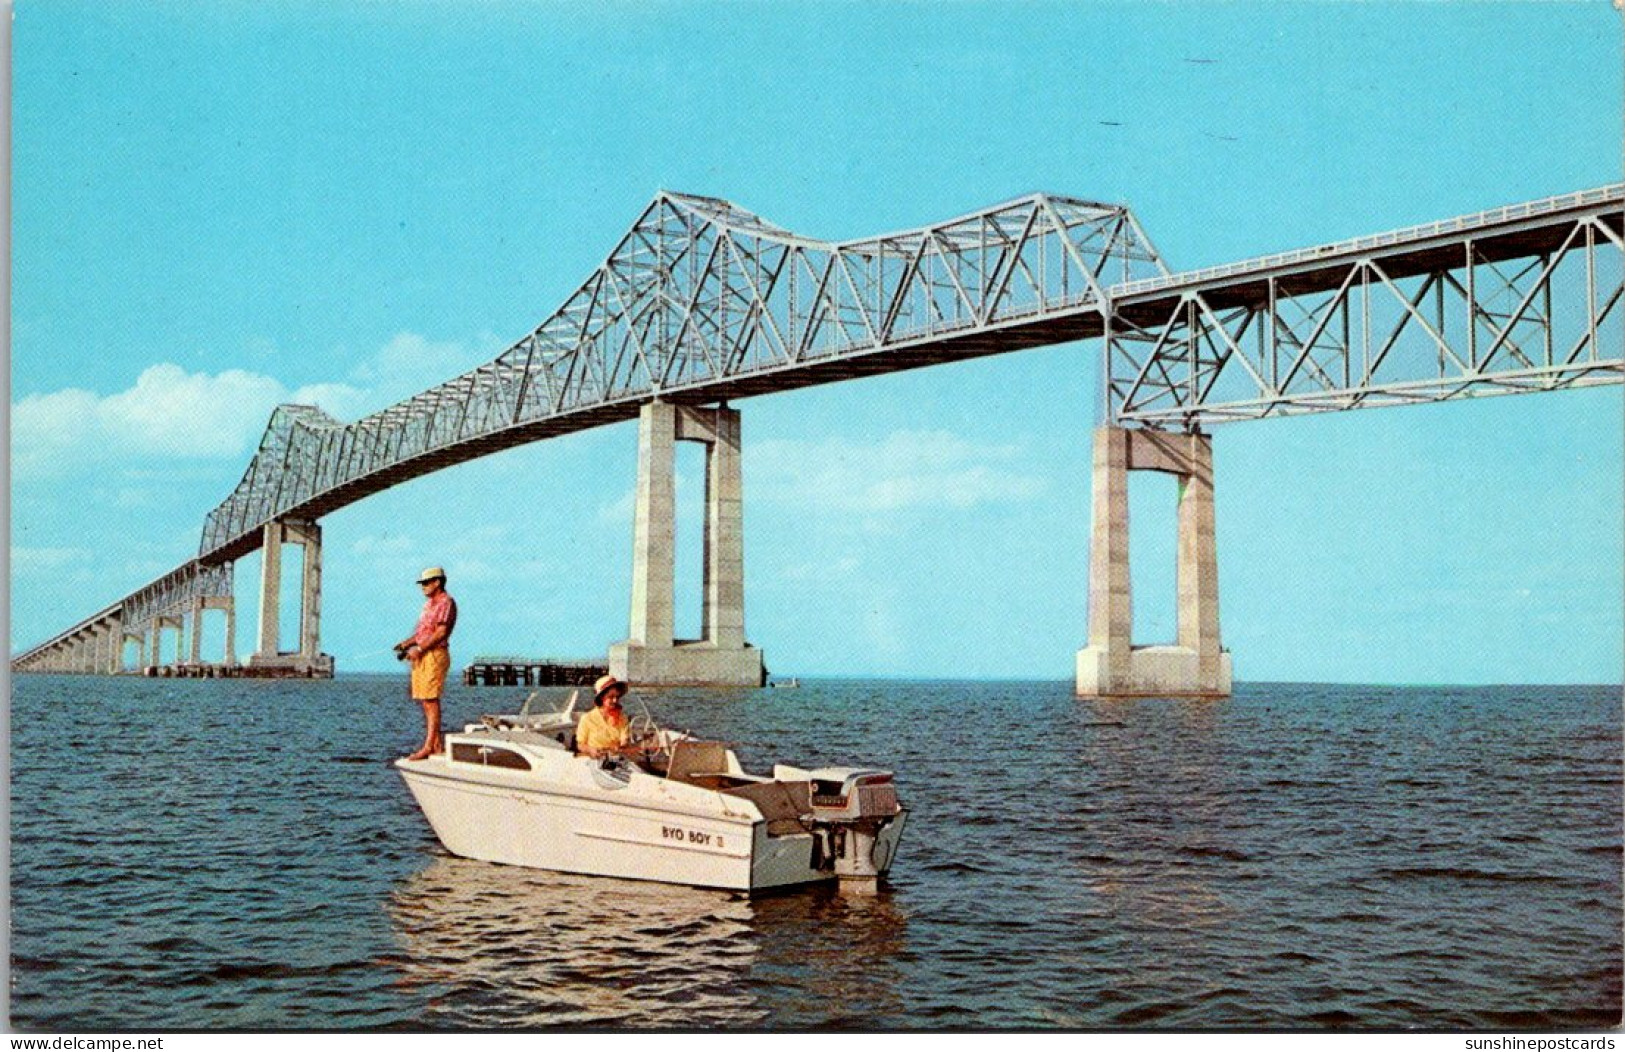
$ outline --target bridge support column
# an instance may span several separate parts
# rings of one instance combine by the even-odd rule
[[[96,630],[96,674],[104,676],[115,673],[114,658],[119,648],[120,631],[118,621],[108,621]]]
[[[259,639],[258,651],[249,657],[247,665],[273,675],[327,678],[333,676],[333,658],[320,652],[320,607],[321,529],[316,522],[266,522],[263,535]],[[301,596],[299,649],[291,653],[281,653],[279,646],[279,596],[281,580],[281,548],[284,543],[298,544],[304,548]],[[228,607],[228,639],[234,629]]]
[[[194,599],[191,612],[192,634],[190,640],[190,662],[195,665],[205,664],[202,654],[202,642],[205,611],[213,609],[224,610],[225,616],[222,665],[229,667],[235,665],[235,641],[234,600],[231,595],[221,596],[202,596]]]
[[[189,663],[193,665],[200,665],[202,661],[201,648],[203,621],[205,602],[201,597],[194,600],[190,618],[191,626],[189,644]]]
[[[284,526],[287,542],[301,544],[304,550],[302,570],[300,637],[299,655],[312,662],[320,658],[320,591],[322,548],[322,532],[319,523],[289,523]]]
[[[1089,645],[1077,653],[1076,694],[1091,697],[1227,697],[1231,692],[1231,659],[1220,643],[1211,438],[1205,435],[1105,426],[1096,430],[1094,437],[1089,615]],[[1178,642],[1171,646],[1133,646],[1132,641],[1132,603],[1129,564],[1128,473],[1135,470],[1163,471],[1179,478],[1177,570]]]
[[[761,651],[744,640],[743,515],[740,414],[734,409],[683,407],[655,400],[640,411],[639,463],[634,520],[634,563],[629,639],[609,648],[610,672],[639,685],[763,686],[765,673]],[[706,506],[701,640],[675,640],[675,442],[692,441],[706,444]]]
[[[262,570],[259,595],[259,630],[258,647],[249,660],[250,665],[279,657],[279,619],[281,547],[283,536],[282,523],[273,521],[265,524],[262,531]]]

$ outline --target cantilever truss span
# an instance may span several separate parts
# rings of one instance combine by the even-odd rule
[[[1170,274],[1127,207],[1038,194],[931,226],[856,241],[826,242],[795,235],[721,199],[659,193],[596,271],[541,325],[489,363],[359,421],[343,424],[313,406],[278,407],[241,482],[206,518],[198,557],[14,660],[17,669],[62,667],[60,652],[119,623],[126,632],[204,599],[230,594],[230,562],[258,547],[268,521],[311,520],[399,482],[515,445],[633,417],[649,399],[711,402],[1080,339],[1103,337],[1104,414],[1114,422],[1181,428],[1269,416],[1618,383],[1625,377],[1624,185],[1615,185],[1376,236],[1181,274]]]
[[[207,517],[199,557],[212,563],[256,548],[260,525],[275,518],[313,518],[404,480],[499,449],[632,416],[650,397],[709,402],[1097,335],[1108,285],[1166,271],[1127,208],[1047,195],[1031,196],[937,225],[864,240],[834,243],[803,238],[722,200],[661,192],[587,281],[546,322],[488,364],[347,426],[310,407],[284,407],[277,412],[248,470],[232,495]]]

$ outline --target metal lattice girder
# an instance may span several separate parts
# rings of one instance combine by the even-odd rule
[[[661,192],[585,283],[542,325],[488,364],[347,426],[310,407],[279,407],[240,485],[206,520],[199,557],[211,563],[237,557],[258,546],[260,526],[274,519],[317,517],[401,481],[509,446],[629,417],[651,396],[691,402],[738,397],[1099,334],[1106,287],[1113,282],[1167,272],[1126,208],[1038,194],[937,225],[855,242],[829,243],[797,236],[723,200]]]
[[[1113,288],[1106,352],[1107,410],[1113,420],[1188,427],[1269,416],[1588,386],[1625,381],[1625,240],[1625,186],[1617,185],[1355,241]]]

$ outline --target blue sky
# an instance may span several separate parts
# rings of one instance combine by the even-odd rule
[[[1613,182],[1621,179],[1621,16],[1607,4],[327,4],[126,4],[19,1],[14,32],[11,605],[13,650],[37,641],[195,554],[203,516],[231,490],[276,402],[311,399],[349,420],[485,361],[544,319],[586,276],[658,188],[721,196],[811,237],[848,238],[942,219],[1038,189],[1129,204],[1174,269],[1204,266]],[[1223,631],[1240,678],[1375,682],[1620,681],[1622,635],[1622,402],[1616,389],[1224,426],[1215,433]],[[745,401],[747,632],[777,673],[1067,678],[1086,627],[1089,435],[1096,393],[1094,346],[1074,345]],[[626,634],[636,425],[620,425],[510,451],[400,486],[325,519],[323,642],[344,670],[383,669],[421,601],[411,581],[422,564],[445,563],[463,611],[455,652],[595,654]],[[1132,497],[1138,641],[1173,636],[1172,480],[1136,478]],[[698,624],[698,450],[683,452],[679,630]],[[238,563],[239,653],[252,649],[258,556]]]

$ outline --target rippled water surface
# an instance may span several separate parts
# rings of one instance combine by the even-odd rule
[[[805,682],[801,690],[649,696],[664,723],[738,741],[746,764],[866,762],[894,767],[912,816],[889,890],[871,900],[815,889],[763,898],[499,867],[446,856],[386,760],[415,745],[419,718],[398,679],[358,677],[318,683],[210,682],[20,676],[12,697],[12,1024],[23,1029],[705,1027],[1302,1027],[1567,1028],[1617,1025],[1621,1015],[1621,717],[1619,688],[1373,688],[1255,685],[1224,702],[1079,702],[1065,683]],[[514,708],[517,691],[456,687],[447,702],[449,723]]]

